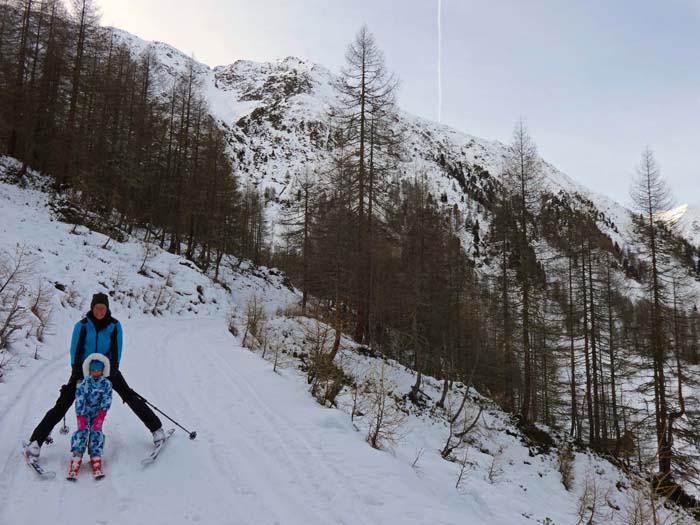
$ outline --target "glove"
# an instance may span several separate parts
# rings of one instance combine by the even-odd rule
[[[92,424],[92,430],[98,431],[102,431],[102,426],[107,413],[107,411],[103,409],[99,411]]]
[[[80,416],[77,416],[77,422],[78,430],[81,431],[86,429],[87,427],[87,420],[86,416],[82,415],[78,415]]]

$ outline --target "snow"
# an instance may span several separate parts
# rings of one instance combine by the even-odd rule
[[[8,386],[21,394],[5,399],[1,437],[4,467],[0,476],[0,486],[4,495],[0,507],[1,523],[81,523],[76,512],[91,524],[97,515],[112,523],[153,523],[154,513],[160,523],[249,523],[254,515],[254,523],[387,523],[396,518],[405,523],[421,523],[423,512],[435,517],[435,523],[457,523],[461,513],[452,498],[429,493],[412,472],[389,455],[373,451],[352,428],[343,413],[320,409],[296,383],[278,377],[265,362],[239,347],[226,329],[224,319],[140,319],[124,323],[128,346],[122,370],[135,389],[198,431],[198,440],[190,442],[183,433],[172,439],[155,465],[143,470],[138,461],[149,453],[150,436],[126,406],[116,402],[105,423],[106,441],[104,463],[108,478],[96,485],[84,470],[76,487],[61,479],[41,484],[23,464],[18,452],[19,431],[28,432],[45,409],[68,372],[64,354],[58,352],[33,373],[15,374]],[[44,448],[42,462],[61,473],[67,468],[69,437],[56,435],[56,444]],[[62,330],[54,344],[65,341],[69,334]],[[37,497],[43,504],[37,509]]]
[[[700,207],[692,206],[688,204],[683,204],[662,214],[661,218],[673,225],[675,225],[681,236],[688,240],[693,246],[700,246]]]
[[[57,395],[57,390],[69,374],[66,349],[73,321],[79,318],[82,308],[63,308],[57,299],[53,334],[41,346],[38,362],[31,359],[21,340],[15,349],[16,361],[5,382],[0,384],[0,523],[93,523],[97,516],[114,523],[153,523],[154,514],[161,523],[250,523],[253,516],[256,523],[387,523],[397,518],[406,523],[422,523],[421,516],[432,515],[437,523],[456,523],[468,508],[455,493],[435,494],[407,466],[390,455],[370,449],[343,412],[320,408],[297,381],[274,374],[268,364],[243,348],[226,329],[226,308],[210,303],[207,315],[197,319],[194,312],[157,318],[144,314],[140,300],[125,303],[112,300],[113,315],[122,320],[125,332],[125,350],[121,368],[129,383],[141,394],[198,431],[198,440],[190,442],[184,433],[172,439],[156,465],[142,470],[138,461],[150,452],[150,435],[126,406],[116,402],[105,423],[107,438],[104,460],[108,478],[95,484],[84,471],[76,487],[62,479],[42,483],[22,463],[19,446]],[[46,196],[38,192],[0,184],[3,249],[24,240],[37,258],[38,274],[76,286],[85,302],[96,282],[117,265],[131,262],[123,277],[138,297],[144,277],[134,272],[138,263],[137,243],[126,243],[101,252],[97,247],[106,240],[99,234],[70,235],[70,226],[52,221],[45,207]],[[47,468],[63,473],[67,468],[70,438],[54,432],[55,444],[45,447],[41,458]],[[277,304],[282,301],[254,279],[240,279],[241,288],[253,287]],[[189,280],[196,274],[187,267],[182,267]],[[174,288],[185,289],[185,277]],[[187,311],[176,305],[169,313]],[[67,421],[74,426],[72,410]]]
[[[525,443],[511,418],[475,391],[468,400],[465,420],[473,420],[480,405],[485,409],[475,429],[454,455],[465,462],[465,475],[457,488],[460,462],[446,461],[439,456],[448,434],[445,411],[434,407],[442,384],[430,377],[424,378],[425,409],[401,404],[409,413],[396,444],[378,452],[366,443],[368,420],[350,417],[351,392],[347,388],[338,396],[339,409],[325,408],[313,400],[293,352],[306,352],[308,331],[317,321],[281,312],[300,297],[283,285],[283,276],[273,269],[256,268],[244,261],[229,260],[219,285],[182,258],[159,250],[146,262],[144,274],[139,273],[145,246],[135,238],[105,245],[106,236],[56,221],[51,212],[49,194],[0,182],[0,250],[5,256],[23,244],[33,260],[32,288],[42,283],[52,290],[53,319],[47,338],[40,343],[27,328],[0,357],[8,359],[0,384],[0,524],[51,523],[58,525],[89,523],[259,523],[263,524],[394,523],[478,524],[575,523],[577,506],[587,478],[593,477],[619,511],[610,511],[610,523],[622,523],[636,495],[635,481],[599,457],[583,452],[576,453],[574,487],[570,493],[562,485],[555,454],[540,453]],[[69,374],[67,348],[73,323],[81,317],[94,291],[110,291],[112,311],[124,326],[125,346],[121,368],[131,387],[199,435],[193,442],[179,429],[156,463],[144,469],[139,463],[151,450],[151,435],[124,404],[115,402],[106,419],[105,479],[96,483],[84,469],[76,485],[63,479],[69,460],[69,437],[54,432],[55,444],[43,447],[42,464],[58,473],[56,480],[40,480],[23,462],[19,446],[52,403]],[[270,338],[286,350],[277,374],[259,352],[246,349],[227,327],[231,311],[239,321],[251,296],[261,297],[270,318]],[[383,366],[392,392],[400,398],[409,391],[416,375],[397,363],[363,355],[345,338],[337,361],[360,382],[376,376]],[[448,407],[456,407],[465,386],[456,384],[448,397]],[[5,166],[12,165],[12,159],[0,159],[0,180]],[[168,297],[154,309],[157,295]],[[72,409],[66,420],[75,429]],[[53,287],[58,281],[66,291]]]

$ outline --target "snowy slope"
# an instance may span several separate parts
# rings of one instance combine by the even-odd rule
[[[130,242],[101,249],[106,237],[82,229],[79,235],[70,234],[71,226],[53,221],[45,194],[0,183],[0,216],[2,253],[12,252],[17,242],[25,245],[34,259],[35,280],[66,283],[67,292],[55,291],[53,332],[43,344],[24,336],[11,347],[8,372],[0,386],[0,523],[150,523],[390,523],[394,516],[406,523],[422,523],[421,512],[429,512],[440,523],[455,523],[470,509],[456,494],[435,495],[406,465],[368,447],[344,413],[319,408],[299,382],[276,375],[265,362],[241,347],[225,326],[229,308],[243,305],[251,293],[259,293],[272,308],[297,297],[281,286],[264,269],[227,278],[232,294],[167,253],[149,263],[150,270],[178,265],[172,287],[174,298],[189,291],[196,300],[175,299],[160,317],[143,310],[149,302],[145,277],[137,273],[140,243]],[[143,470],[137,462],[149,452],[150,436],[129,409],[117,401],[107,417],[105,463],[109,478],[96,485],[85,472],[76,487],[60,478],[42,483],[22,462],[19,445],[53,401],[69,372],[67,349],[72,323],[79,318],[91,293],[97,289],[115,290],[120,284],[109,277],[119,267],[124,292],[112,293],[112,310],[125,328],[125,351],[121,368],[132,387],[200,433],[193,443],[183,434],[174,437],[156,465]],[[42,458],[48,468],[66,471],[70,439],[55,432],[56,444],[44,447]],[[79,297],[75,308],[64,302],[73,287]],[[39,360],[31,358],[37,344]],[[68,424],[75,426],[72,410]]]
[[[478,516],[467,500],[455,494],[434,494],[407,466],[369,448],[341,412],[321,409],[297,384],[279,377],[264,362],[238,346],[226,329],[222,318],[203,319],[142,319],[125,322],[128,347],[122,372],[139,391],[198,430],[198,439],[191,443],[183,433],[173,438],[157,463],[143,470],[138,461],[149,453],[149,435],[126,406],[116,402],[105,423],[107,441],[104,458],[108,478],[96,484],[84,470],[76,487],[61,478],[43,483],[22,463],[17,444],[52,400],[68,372],[62,348],[70,333],[62,329],[51,342],[57,349],[43,364],[17,374],[3,388],[1,431],[0,523],[121,523],[138,524],[199,522],[204,523],[423,523],[426,515],[435,523],[457,523],[465,516]],[[69,437],[58,436],[55,444],[44,449],[43,460],[47,466],[62,473],[67,467]]]
[[[700,207],[691,206],[686,203],[664,213],[663,218],[676,227],[680,234],[694,246],[700,246]]]
[[[554,454],[544,454],[525,443],[508,416],[476,393],[468,399],[466,419],[473,419],[480,405],[485,408],[476,428],[454,454],[466,467],[459,485],[460,463],[442,460],[439,453],[449,432],[443,412],[433,407],[440,394],[440,383],[425,377],[426,409],[410,411],[396,444],[384,451],[373,450],[365,443],[367,420],[348,416],[351,393],[346,389],[339,397],[340,410],[323,408],[314,401],[292,354],[305,352],[308,320],[275,313],[299,297],[284,286],[282,276],[270,269],[228,265],[220,285],[177,256],[162,252],[147,261],[145,275],[138,273],[144,246],[136,240],[104,246],[105,236],[53,220],[49,194],[0,182],[0,251],[5,256],[24,244],[35,263],[30,286],[52,286],[53,324],[43,344],[24,331],[2,355],[7,370],[0,383],[0,523],[74,525],[85,523],[250,523],[313,524],[472,523],[501,525],[527,523],[576,524],[579,499],[595,478],[599,497],[611,502],[603,510],[611,523],[624,523],[641,492],[634,488],[637,482],[598,457],[582,452],[576,454],[573,490],[564,490]],[[179,430],[156,464],[144,469],[138,463],[149,451],[150,435],[126,406],[116,401],[106,419],[105,480],[96,484],[85,470],[76,486],[61,478],[42,482],[23,464],[19,445],[53,401],[68,375],[67,348],[71,329],[96,289],[111,292],[113,314],[123,322],[126,344],[121,368],[132,387],[200,435],[192,442]],[[226,330],[229,311],[241,312],[252,294],[262,298],[271,319],[270,337],[285,348],[286,356],[278,373]],[[338,360],[359,382],[375,376],[384,366],[394,403],[408,392],[416,376],[398,364],[359,354],[347,339]],[[44,447],[42,458],[47,468],[66,472],[70,438],[55,432],[56,444]],[[461,398],[463,387],[456,384],[447,401],[453,408]],[[162,288],[168,299],[153,315],[153,302]],[[11,160],[2,158],[0,173]],[[73,410],[67,421],[75,429]]]

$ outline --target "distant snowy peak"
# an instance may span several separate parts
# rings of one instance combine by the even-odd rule
[[[234,126],[245,127],[246,123],[242,119],[257,111],[253,118],[260,123],[264,121],[273,128],[297,135],[296,146],[308,146],[305,135],[310,134],[305,122],[315,122],[325,125],[328,109],[338,100],[333,85],[338,78],[328,69],[311,61],[290,56],[273,62],[260,62],[241,60],[212,68],[195,61],[195,70],[205,88],[214,116],[228,127]],[[406,135],[410,158],[405,167],[407,172],[416,170],[443,171],[450,158],[457,163],[467,163],[493,175],[500,174],[506,150],[504,143],[482,139],[429,120],[400,111],[399,123]],[[159,42],[148,42],[119,29],[112,29],[114,36],[139,54],[150,47],[158,62],[157,70],[170,76],[186,71],[190,57],[169,45]],[[555,189],[563,188],[567,191],[588,191],[584,187],[575,183],[552,166],[545,163],[546,172]],[[293,162],[294,153],[301,153],[307,158],[312,151],[285,152],[283,156]],[[161,89],[166,90],[172,82],[160,75]],[[258,127],[255,131],[260,134],[263,130]],[[319,149],[317,144],[311,148]]]
[[[680,235],[687,239],[690,243],[700,247],[700,207],[683,204],[662,214],[661,218],[666,221],[676,226]]]
[[[213,71],[219,88],[225,91],[236,91],[241,100],[261,100],[270,95],[290,97],[305,94],[310,95],[317,91],[319,86],[330,85],[332,77],[330,72],[310,62],[293,57],[271,63],[265,63],[239,60],[229,65],[215,67]]]
[[[197,61],[195,57],[186,54],[172,46],[166,43],[157,41],[147,41],[128,32],[115,27],[109,27],[105,30],[109,31],[115,43],[125,44],[132,52],[135,56],[139,56],[149,49],[154,55],[156,62],[155,66],[156,70],[167,74],[167,76],[172,77],[187,70],[190,58],[194,60],[194,68],[197,73],[201,74],[210,69],[208,66]],[[162,76],[158,80],[163,80]]]
[[[681,221],[686,214],[689,208],[689,204],[684,204],[669,210],[660,214],[659,213],[659,218],[664,221],[668,222],[669,224],[676,225]]]

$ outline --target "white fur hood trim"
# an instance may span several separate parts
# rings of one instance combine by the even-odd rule
[[[82,368],[83,370],[83,374],[86,378],[90,375],[89,368],[91,361],[96,360],[102,362],[104,366],[103,377],[109,377],[110,373],[110,364],[109,360],[105,355],[98,353],[92,353],[84,360]]]

